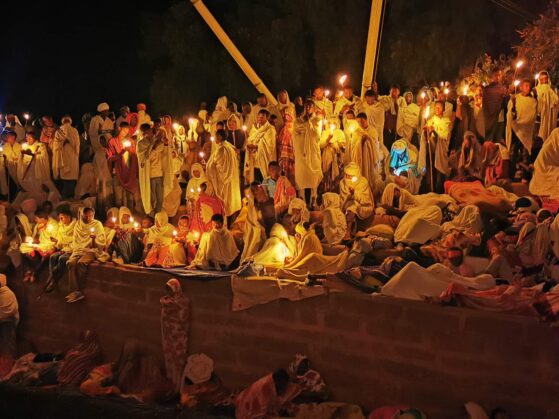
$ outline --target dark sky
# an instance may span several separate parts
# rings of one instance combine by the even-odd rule
[[[35,116],[52,113],[58,120],[62,113],[69,113],[76,117],[86,111],[94,111],[96,104],[102,101],[108,101],[114,110],[124,104],[132,105],[138,102],[149,102],[149,91],[153,69],[142,60],[142,31],[150,22],[149,17],[160,15],[173,3],[189,0],[113,1],[102,0],[92,1],[41,1],[35,5],[21,0],[16,0],[2,4],[0,68],[0,113],[11,112],[21,113],[30,112]],[[546,4],[546,0],[516,0],[535,13]],[[510,18],[519,21],[511,13]],[[469,1],[464,0],[466,8]]]

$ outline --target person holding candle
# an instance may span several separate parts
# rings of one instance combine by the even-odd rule
[[[420,147],[420,159],[425,158],[428,163],[426,164],[428,176],[424,176],[424,187],[429,187],[429,192],[444,193],[444,181],[450,170],[449,163],[449,144],[451,132],[451,122],[444,114],[444,103],[438,100],[435,104],[435,111],[433,116],[429,118],[425,125]]]
[[[374,206],[373,196],[367,179],[361,175],[360,167],[357,164],[352,162],[344,168],[344,177],[340,183],[340,194],[341,206],[347,218],[348,235],[346,238],[355,235],[357,219],[364,220],[368,218],[373,214]]]
[[[529,154],[531,153],[537,112],[537,101],[531,95],[531,80],[522,80],[519,86],[520,93],[512,95],[508,104],[506,134],[506,145],[511,157],[510,168],[510,174],[512,178],[516,169],[516,163],[521,160],[522,149],[526,149]]]
[[[139,169],[135,143],[129,136],[129,126],[128,122],[124,121],[120,123],[118,135],[110,140],[106,149],[109,168],[112,174],[114,194],[114,204],[117,206],[126,206],[131,208],[135,208],[135,199],[138,195],[138,179]]]
[[[319,116],[323,118],[329,119],[333,114],[333,105],[331,100],[327,96],[324,87],[320,86],[314,87],[312,99],[315,104],[316,109]]]
[[[154,226],[147,230],[144,240],[144,251],[145,255],[144,264],[147,266],[167,267],[184,266],[187,262],[185,250],[182,242],[178,236],[178,232],[168,221],[168,217],[166,211],[162,211],[156,214]]]
[[[362,107],[361,99],[353,93],[353,87],[349,85],[345,85],[343,88],[343,93],[341,97],[335,102],[334,107],[334,115],[335,115],[341,118],[345,128],[346,113],[351,110],[356,114],[361,111]]]
[[[97,110],[98,114],[93,117],[90,122],[88,133],[89,140],[91,144],[92,148],[94,152],[101,148],[101,144],[100,142],[101,136],[106,136],[110,138],[112,136],[114,129],[114,123],[109,116],[109,105],[106,103],[102,103],[97,106]]]
[[[339,119],[335,117],[330,117],[327,121],[325,129],[322,131],[319,144],[321,151],[322,171],[324,175],[322,186],[324,192],[331,192],[337,189],[338,180],[343,159],[346,148],[346,140],[344,132],[339,127]]]
[[[276,126],[277,131],[279,132],[283,126],[285,122],[285,114],[289,113],[294,116],[295,112],[295,107],[294,103],[290,101],[289,93],[285,90],[281,90],[277,95],[277,105],[275,105],[273,110],[272,115],[276,115],[278,119]]]
[[[61,193],[63,199],[68,199],[73,197],[79,175],[79,166],[80,138],[77,129],[72,126],[72,120],[69,115],[65,115],[61,120],[62,124],[56,131],[51,145],[52,153],[52,170],[54,179],[58,179]]]
[[[46,293],[53,291],[56,287],[61,274],[65,271],[67,263],[72,252],[72,245],[75,226],[76,222],[68,208],[61,208],[58,213],[58,228],[53,241],[55,248],[55,252],[50,255],[49,260],[49,276],[46,283],[45,290]]]
[[[414,103],[413,93],[410,91],[406,91],[403,96],[405,101],[405,105],[399,108],[397,120],[396,129],[398,136],[406,140],[410,144],[418,145],[417,134],[419,127],[419,120],[420,108],[418,104]]]
[[[78,218],[74,230],[72,245],[72,253],[68,261],[69,284],[68,289],[69,292],[65,299],[69,303],[73,303],[81,300],[86,297],[83,292],[83,284],[82,282],[87,271],[87,267],[101,255],[106,244],[105,230],[101,222],[94,219],[95,213],[94,208],[86,207],[78,210]]]
[[[43,193],[42,185],[48,185],[54,189],[51,179],[51,170],[50,161],[47,148],[44,143],[40,143],[33,132],[28,132],[26,135],[27,142],[23,144],[18,164],[18,181],[24,191],[39,195]]]
[[[26,271],[23,280],[25,282],[35,282],[36,278],[47,264],[50,256],[55,250],[55,244],[58,224],[55,220],[50,218],[48,214],[42,211],[37,211],[35,215],[35,224],[29,242],[25,243],[20,246],[20,250],[24,258],[24,264]]]

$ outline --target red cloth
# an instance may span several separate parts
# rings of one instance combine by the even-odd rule
[[[127,115],[126,120],[128,122],[129,126],[129,135],[133,137],[136,133],[138,128],[138,117],[137,113],[132,112]],[[134,126],[132,121],[134,118],[135,123]]]
[[[190,231],[200,233],[201,238],[202,233],[210,231],[212,227],[211,224],[211,217],[215,214],[220,214],[225,217],[224,203],[219,198],[212,196],[210,196],[202,192],[195,204],[194,212]]]
[[[130,139],[125,139],[130,141],[131,145],[128,149],[128,162],[126,162],[124,154],[119,153],[124,149],[121,138],[115,137],[109,141],[106,151],[110,170],[113,170],[122,186],[129,192],[133,193],[138,190],[138,185],[139,169],[136,151],[136,145],[134,141]]]

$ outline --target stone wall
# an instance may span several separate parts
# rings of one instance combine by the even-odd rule
[[[305,353],[310,357],[312,365],[320,372],[337,400],[357,403],[367,409],[386,404],[406,403],[423,409],[432,418],[460,418],[461,404],[472,399],[489,408],[503,406],[517,418],[559,418],[559,332],[533,318],[500,314],[371,296],[360,293],[331,294],[298,302],[279,301],[238,312],[231,312],[231,292],[229,279],[208,281],[180,280],[191,301],[190,353],[204,352],[214,359],[217,372],[229,387],[242,387],[279,366],[287,367],[296,353]],[[108,359],[116,359],[122,343],[128,338],[138,338],[160,352],[159,298],[165,293],[164,285],[170,274],[98,265],[90,268],[87,280],[87,298],[81,303],[65,304],[62,292],[46,295],[37,301],[41,285],[27,285],[23,335],[44,352],[67,348],[75,342],[81,330],[89,328],[98,331]]]

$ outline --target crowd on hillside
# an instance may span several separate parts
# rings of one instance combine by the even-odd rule
[[[405,298],[438,298],[451,282],[457,287],[454,293],[501,292],[497,284],[521,284],[523,289],[537,285],[548,290],[554,285],[559,247],[557,213],[559,132],[556,128],[559,100],[546,72],[541,72],[534,87],[534,79],[507,84],[500,69],[494,69],[491,83],[483,86],[426,86],[415,94],[393,85],[387,95],[380,95],[375,86],[359,98],[347,83],[330,101],[330,92],[317,86],[311,97],[291,99],[286,91],[280,91],[274,105],[261,93],[254,104],[243,102],[240,113],[236,104],[221,96],[211,113],[204,102],[196,116],[174,121],[171,116],[151,117],[145,104],[138,104],[134,112],[124,105],[115,116],[107,103],[99,104],[95,116],[84,115],[80,132],[67,114],[58,126],[50,115],[31,122],[26,113],[24,126],[15,114],[6,115],[1,134],[0,191],[3,196],[0,230],[12,266],[20,269],[24,281],[33,283],[43,269],[50,270],[45,291],[55,290],[62,275],[68,272],[67,301],[71,303],[84,299],[84,276],[90,263],[96,260],[163,268],[183,267],[194,270],[237,270],[238,276],[266,275],[314,284],[331,273],[365,290]]]

